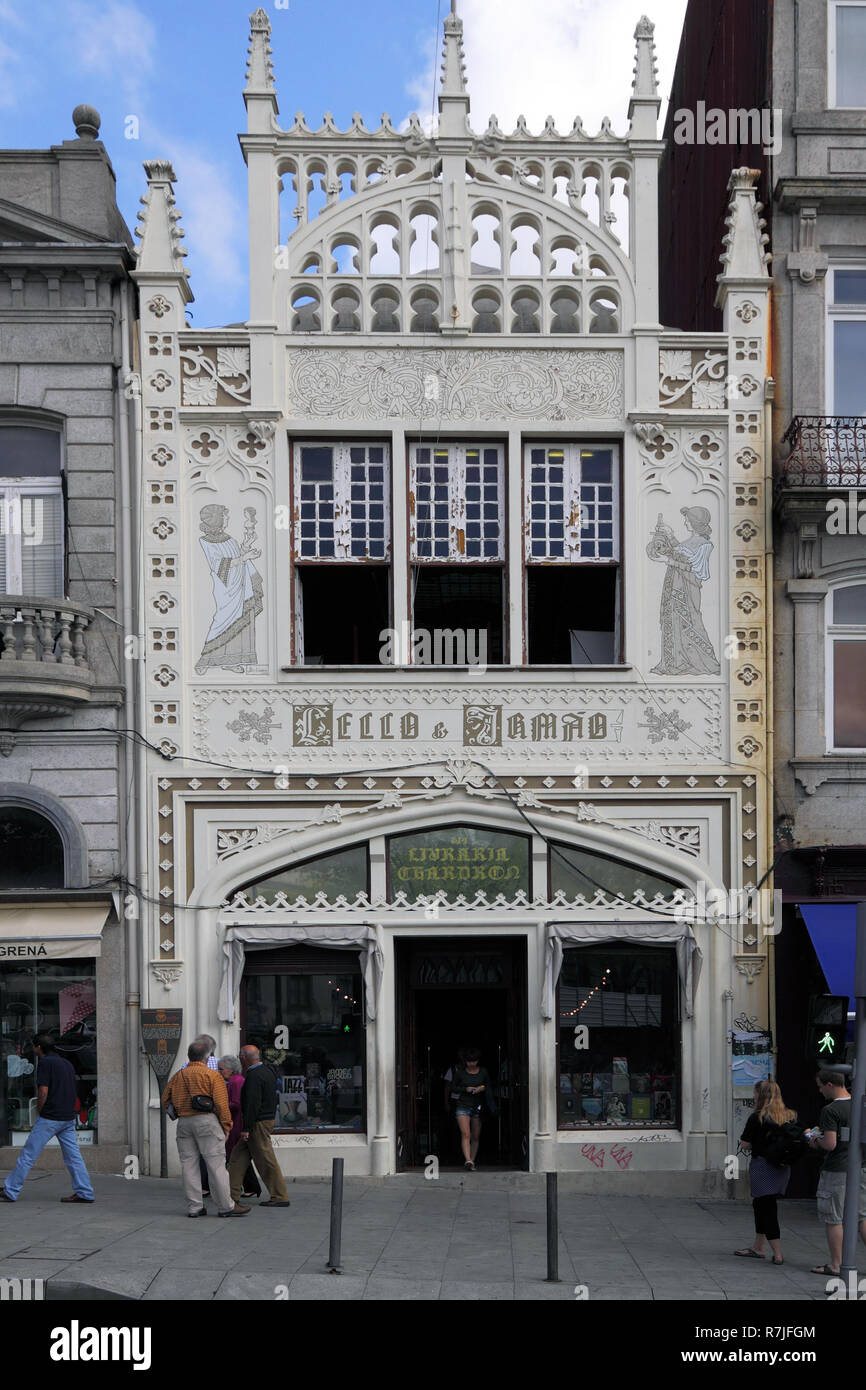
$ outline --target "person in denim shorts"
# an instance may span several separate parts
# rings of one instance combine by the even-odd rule
[[[819,1121],[819,1133],[810,1135],[808,1142],[811,1148],[824,1152],[817,1194],[818,1217],[825,1224],[831,1263],[813,1267],[811,1272],[829,1276],[839,1275],[843,1240],[843,1218],[848,1158],[848,1142],[841,1138],[840,1131],[850,1125],[851,1099],[842,1073],[823,1069],[816,1078],[818,1088],[825,1102]],[[866,1243],[866,1166],[860,1166],[859,1228],[861,1239]]]
[[[473,1171],[480,1141],[482,1106],[491,1093],[492,1083],[486,1068],[480,1066],[480,1051],[475,1048],[469,1048],[465,1051],[463,1063],[454,1068],[451,1081],[451,1093],[455,1101],[455,1113],[460,1134],[465,1169]]]

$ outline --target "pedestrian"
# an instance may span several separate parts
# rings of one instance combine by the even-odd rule
[[[225,1083],[218,1071],[207,1067],[208,1042],[197,1040],[188,1047],[188,1062],[169,1081],[162,1095],[163,1107],[172,1106],[177,1117],[177,1141],[189,1218],[208,1215],[202,1199],[199,1163],[202,1157],[206,1164],[210,1190],[217,1201],[219,1217],[245,1216],[250,1209],[232,1200],[225,1160],[225,1138],[231,1128],[231,1120]]]
[[[208,1045],[208,1051],[206,1062],[207,1067],[212,1070],[218,1070],[218,1064],[215,1056],[216,1046],[216,1040],[210,1035],[201,1033],[192,1041]],[[211,1195],[208,1185],[207,1165],[202,1157],[199,1164],[201,1184],[202,1198],[207,1198]]]
[[[817,1131],[808,1131],[807,1138],[809,1147],[823,1154],[817,1193],[818,1218],[825,1224],[830,1262],[811,1268],[811,1272],[828,1276],[836,1276],[840,1273],[843,1239],[843,1219],[847,1173],[849,1143],[841,1137],[841,1131],[849,1129],[851,1116],[851,1096],[845,1084],[845,1074],[829,1069],[822,1069],[817,1073],[816,1082],[825,1103],[821,1111]],[[862,1163],[862,1148],[861,1159],[858,1212],[860,1237],[866,1243],[866,1164]]]
[[[94,1203],[94,1193],[76,1137],[74,1121],[77,1097],[76,1075],[72,1064],[56,1052],[54,1038],[50,1032],[40,1032],[33,1037],[33,1049],[38,1061],[36,1077],[37,1095],[36,1107],[37,1118],[13,1170],[0,1191],[0,1200],[13,1203],[17,1200],[27,1174],[47,1143],[56,1136],[73,1183],[73,1194],[59,1199],[65,1203],[81,1202]]]
[[[474,1171],[480,1141],[482,1105],[485,1099],[491,1100],[492,1083],[487,1069],[480,1066],[480,1051],[476,1048],[470,1047],[465,1050],[463,1065],[458,1064],[453,1070],[451,1084],[451,1094],[455,1097],[455,1114],[460,1135],[465,1170]]]
[[[287,1207],[290,1203],[284,1179],[276,1159],[271,1140],[277,1106],[276,1078],[272,1070],[262,1064],[259,1049],[251,1044],[240,1048],[240,1059],[244,1074],[244,1084],[241,1094],[242,1126],[239,1139],[231,1154],[228,1171],[232,1196],[236,1202],[242,1190],[242,1179],[252,1158],[269,1192],[269,1199],[260,1206]]]
[[[752,1246],[734,1251],[737,1256],[764,1259],[767,1242],[771,1246],[774,1266],[783,1264],[777,1206],[777,1198],[786,1192],[791,1174],[790,1164],[778,1165],[768,1155],[780,1127],[796,1119],[796,1113],[785,1106],[779,1086],[774,1080],[765,1080],[754,1085],[754,1109],[748,1119],[740,1140],[741,1147],[750,1154],[749,1177],[756,1235]]]
[[[227,1164],[233,1150],[239,1140],[242,1128],[241,1097],[244,1081],[240,1060],[236,1056],[226,1055],[219,1060],[219,1071],[226,1083],[230,1113],[232,1118],[232,1126],[226,1139],[226,1160]],[[244,1176],[241,1197],[261,1197],[261,1187],[251,1162]]]

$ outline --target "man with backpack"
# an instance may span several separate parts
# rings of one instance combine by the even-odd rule
[[[813,1267],[811,1272],[828,1276],[839,1276],[841,1262],[843,1239],[843,1218],[848,1158],[848,1141],[841,1137],[841,1131],[850,1128],[851,1098],[842,1073],[823,1068],[817,1075],[817,1085],[825,1103],[820,1115],[817,1131],[808,1132],[807,1142],[812,1149],[823,1152],[822,1166],[817,1192],[818,1216],[825,1225],[831,1263]],[[860,1236],[866,1243],[866,1165],[860,1165],[860,1193],[858,1211]]]

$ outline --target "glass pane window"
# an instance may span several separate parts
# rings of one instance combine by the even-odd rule
[[[866,4],[842,3],[835,4],[835,107],[866,108]]]
[[[259,960],[255,973],[244,974],[245,1041],[261,1048],[264,1063],[277,1073],[277,1111],[274,1131],[291,1133],[315,1131],[363,1130],[365,1122],[365,1036],[361,972],[346,968],[347,956],[334,950],[334,967],[320,971],[292,970],[290,966],[275,973],[258,973],[268,967]],[[273,1041],[278,1029],[285,1029],[286,1045],[276,1049]]]
[[[303,896],[309,903],[318,893],[323,893],[328,901],[335,901],[339,895],[350,901],[368,890],[368,860],[366,843],[282,869],[247,885],[242,891],[250,901],[260,896],[267,902],[273,902],[278,893],[283,893],[290,902]]]
[[[831,592],[828,601],[828,649],[827,654],[829,699],[832,711],[829,736],[831,749],[866,749],[866,702],[862,696],[866,685],[866,583],[839,586]]]
[[[481,890],[490,900],[500,894],[512,898],[518,890],[529,895],[529,841],[527,837],[486,830],[470,826],[454,826],[407,835],[390,837],[389,854],[391,897],[401,890],[410,901],[442,892],[449,901],[460,895],[470,896]]]
[[[57,830],[44,816],[24,807],[0,807],[0,890],[63,888],[64,884],[64,852],[61,838]]]
[[[450,445],[435,447],[414,444],[411,453],[411,543],[413,559],[449,562],[500,562],[504,555],[504,521],[503,452],[499,446],[485,445],[476,446]]]
[[[672,947],[598,946],[565,949],[558,992],[559,1066],[559,1129],[676,1128],[679,1120],[680,1072],[680,1038],[676,957]]]
[[[682,885],[665,877],[648,872],[630,863],[590,851],[563,845],[552,845],[550,852],[550,877],[552,893],[562,892],[569,901],[580,895],[588,899],[600,889],[610,896],[622,895],[629,902],[640,889],[648,900],[659,894],[669,899]]]
[[[0,1041],[2,1045],[2,1074],[0,1088],[7,1129],[15,1146],[23,1144],[36,1119],[38,1059],[33,1050],[33,1036],[47,1030],[55,1036],[57,1053],[72,1064],[76,1075],[75,1131],[79,1144],[94,1144],[98,1128],[96,987],[94,960],[50,960],[0,964]]]
[[[833,326],[833,414],[840,416],[857,416],[866,414],[866,320],[837,319]]]
[[[65,593],[64,574],[63,511],[60,484],[10,483],[0,478],[0,590],[8,594],[58,598]]]
[[[866,636],[863,640],[835,640],[833,644],[833,684],[834,746],[838,748],[866,748],[866,702],[863,697],[866,686]]]
[[[577,444],[555,446],[531,445],[527,447],[525,462],[525,528],[527,561],[561,563],[615,561],[619,556],[619,520],[618,463],[614,450],[609,447],[583,447]]]
[[[837,269],[834,273],[834,300],[837,305],[847,304],[862,305],[866,306],[866,269],[857,269],[845,270]]]
[[[382,444],[325,445],[301,444],[295,453],[295,558],[329,560],[387,560],[390,555],[390,462],[388,449]]]
[[[43,478],[59,478],[61,471],[61,435],[56,431],[26,426],[0,425],[0,479]]]

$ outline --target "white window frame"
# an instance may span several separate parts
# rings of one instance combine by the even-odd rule
[[[835,397],[835,324],[845,321],[866,322],[866,304],[836,304],[835,276],[837,271],[858,271],[866,275],[866,262],[856,263],[836,263],[830,266],[825,280],[826,328],[826,366],[825,399],[828,407],[826,414],[830,416],[840,416]]]
[[[305,439],[295,441],[293,450],[294,526],[293,558],[296,565],[314,564],[357,563],[390,564],[392,555],[391,497],[391,447],[387,440],[359,440]],[[381,448],[383,452],[383,504],[384,548],[382,557],[357,556],[352,554],[351,479],[351,452],[352,448]],[[303,450],[307,448],[331,449],[333,453],[333,504],[334,556],[308,555],[302,554],[301,477]]]
[[[506,543],[504,446],[494,441],[480,440],[457,443],[416,441],[410,445],[410,559],[411,565],[470,565],[503,566],[506,558]],[[480,458],[486,450],[495,450],[497,457],[497,491],[499,526],[497,556],[466,554],[466,482],[467,452],[478,451]],[[431,469],[435,462],[432,456],[438,451],[448,451],[448,556],[418,555],[418,487],[417,482],[418,452],[421,448],[431,453]],[[459,538],[462,534],[463,540],[462,551]],[[481,518],[483,544],[483,514]],[[482,458],[479,466],[485,466]]]
[[[854,107],[842,107],[837,104],[837,46],[836,42],[837,28],[837,14],[840,9],[849,8],[866,8],[862,0],[828,0],[827,55],[827,99],[828,109],[847,110],[865,110],[866,105]]]
[[[524,443],[524,556],[526,565],[567,565],[577,563],[585,565],[617,565],[621,564],[620,543],[621,522],[620,455],[618,445],[612,441],[570,441],[532,440]],[[562,450],[564,455],[565,512],[570,521],[565,524],[566,536],[562,556],[538,557],[532,553],[532,464],[531,455],[533,449]],[[580,493],[582,484],[581,453],[591,449],[609,451],[611,456],[612,516],[612,556],[582,556],[580,552],[582,523],[582,503]]]
[[[829,590],[825,602],[825,716],[827,747],[827,753],[855,756],[866,753],[866,746],[837,746],[835,740],[834,648],[836,643],[847,640],[866,642],[866,624],[838,624],[833,622],[834,596],[841,590],[848,588],[866,586],[866,574],[837,583]]]
[[[4,530],[6,558],[5,574],[0,574],[0,593],[16,596],[44,598],[64,598],[65,560],[65,519],[61,478],[21,476],[13,480],[0,477],[0,525]],[[29,497],[39,497],[48,494],[56,495],[59,499],[59,522],[61,538],[61,573],[56,594],[23,594],[23,550],[25,539],[22,524],[22,504]]]

